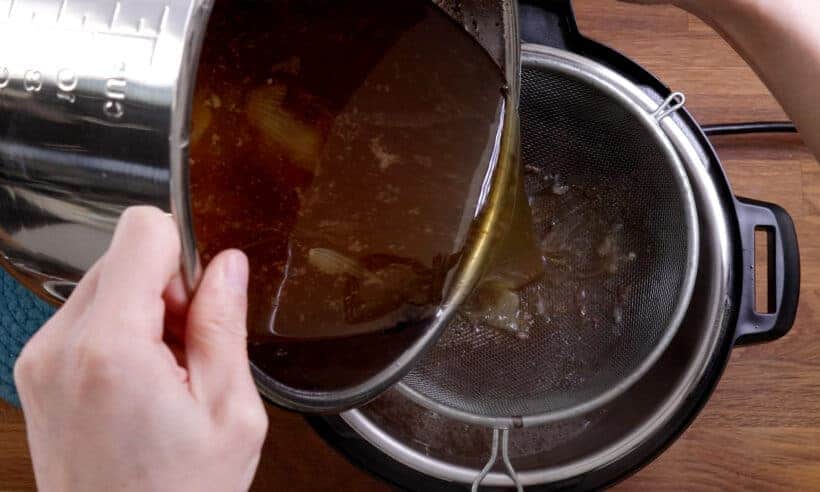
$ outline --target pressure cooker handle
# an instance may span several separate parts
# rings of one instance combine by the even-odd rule
[[[795,319],[799,299],[800,281],[800,262],[797,238],[794,224],[790,216],[783,208],[775,204],[737,197],[737,209],[743,254],[742,296],[740,302],[735,340],[735,344],[749,344],[774,340],[783,336],[791,329]],[[768,290],[769,306],[768,313],[758,313],[755,308],[755,278],[757,273],[755,269],[755,231],[761,228],[769,233],[768,250]]]

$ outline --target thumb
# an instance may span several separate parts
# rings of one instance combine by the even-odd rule
[[[223,252],[213,259],[205,271],[189,309],[185,336],[186,358],[193,394],[199,399],[218,401],[235,391],[249,389],[255,392],[248,362],[246,317],[247,309],[248,260],[242,252],[237,250],[229,250]]]

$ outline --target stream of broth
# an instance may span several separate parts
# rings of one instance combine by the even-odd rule
[[[264,2],[216,1],[201,55],[193,107],[190,161],[190,187],[197,244],[204,263],[225,248],[241,248],[251,263],[249,336],[256,345],[283,340],[348,337],[432,322],[460,285],[455,273],[469,267],[477,235],[488,234],[477,225],[493,203],[489,188],[496,176],[518,165],[513,146],[501,144],[509,137],[512,118],[506,103],[506,83],[500,68],[463,29],[427,0],[292,1],[280,0]],[[538,254],[518,263],[519,271],[538,270]],[[525,215],[518,242],[526,257],[528,220]],[[506,285],[524,282],[520,274]]]

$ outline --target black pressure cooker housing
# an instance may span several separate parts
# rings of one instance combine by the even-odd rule
[[[681,403],[670,423],[626,456],[608,465],[569,480],[528,488],[532,490],[588,490],[606,487],[625,478],[650,462],[675,441],[694,419],[710,397],[724,369],[733,346],[774,340],[786,334],[792,328],[798,304],[800,279],[799,256],[794,225],[788,214],[779,206],[752,200],[735,198],[718,157],[702,129],[685,109],[678,112],[679,122],[707,153],[709,174],[717,191],[734,240],[733,259],[729,282],[730,314],[721,328],[719,347],[714,353],[691,397]],[[616,71],[659,100],[665,99],[671,92],[669,88],[638,64],[619,53],[582,35],[578,30],[570,0],[521,0],[519,5],[522,42],[538,44],[566,50],[588,58]],[[394,460],[363,439],[339,417],[309,417],[308,421],[327,442],[359,467],[402,489],[432,491],[466,490],[466,485],[447,482],[425,475]],[[769,255],[769,281],[771,310],[775,314],[761,314],[754,311],[754,276],[743,272],[754,265],[754,230],[756,225],[765,225],[778,240]]]

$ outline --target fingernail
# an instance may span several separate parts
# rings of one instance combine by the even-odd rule
[[[244,294],[247,288],[249,268],[247,257],[241,251],[235,250],[231,250],[225,253],[226,257],[224,263],[224,274],[227,287],[236,292]]]

